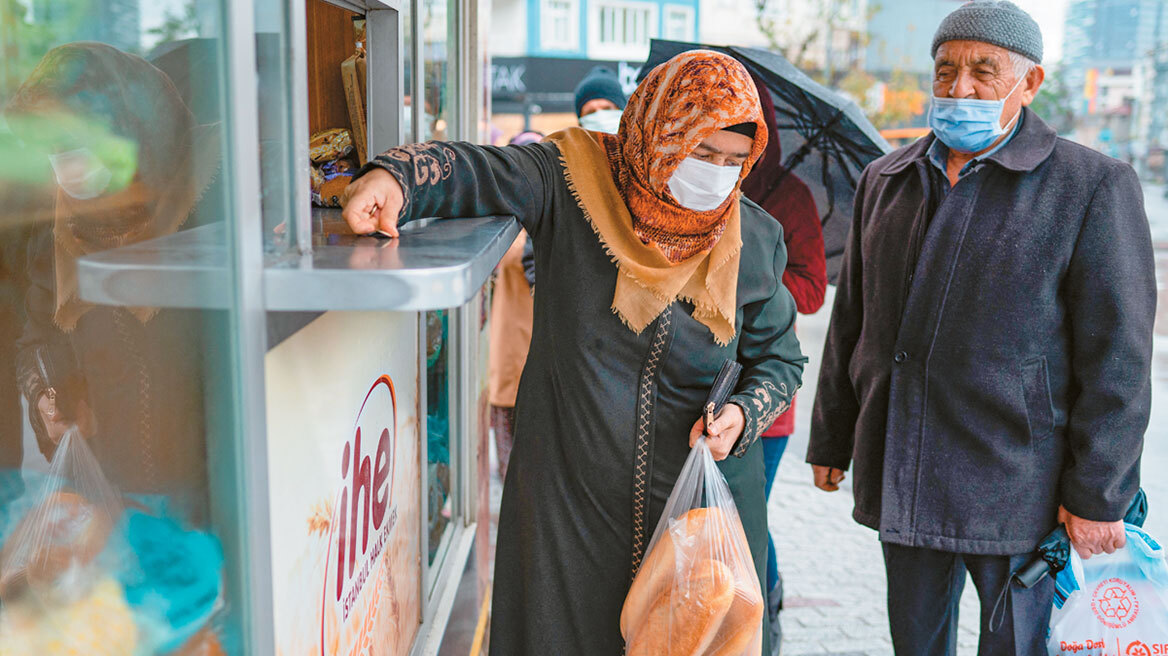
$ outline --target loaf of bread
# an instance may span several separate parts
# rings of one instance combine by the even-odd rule
[[[645,656],[758,656],[761,649],[761,622],[764,606],[757,578],[741,522],[720,508],[696,508],[673,520],[647,555],[628,593],[620,618],[620,630],[628,643],[628,655]],[[725,591],[719,584],[724,580],[729,583],[731,595],[727,600],[721,596]],[[700,600],[693,597],[695,590],[706,597]]]
[[[706,651],[707,656],[761,656],[761,639],[752,644],[756,637],[761,638],[760,630],[764,607],[762,597],[752,586],[738,586],[735,591],[734,599],[722,623]],[[755,650],[748,654],[748,649]]]
[[[703,653],[712,640],[734,600],[734,578],[732,570],[724,564],[714,560],[704,559],[694,564],[685,580],[675,582],[675,589],[667,590],[656,598],[641,624],[637,625],[635,634],[628,644],[627,656],[695,656]]]
[[[676,554],[678,546],[674,541],[675,532],[682,537],[683,546],[690,554],[709,553],[702,545],[695,545],[692,541],[704,538],[706,523],[712,513],[720,513],[720,509],[698,508],[689,511],[678,520],[671,530],[665,530],[659,540],[643,561],[640,569],[631,586],[622,610],[620,625],[622,635],[628,640],[630,628],[639,626],[653,603],[672,583],[676,575]]]

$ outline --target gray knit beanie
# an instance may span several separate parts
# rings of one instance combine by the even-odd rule
[[[945,42],[955,40],[971,40],[992,44],[1020,54],[1040,64],[1044,47],[1039,26],[1030,15],[1008,0],[972,0],[953,11],[943,19],[934,37],[930,55],[935,57],[939,46]]]

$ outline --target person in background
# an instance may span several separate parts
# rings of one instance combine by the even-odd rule
[[[615,73],[602,66],[596,66],[584,77],[575,89],[575,108],[581,127],[590,130],[614,134],[618,131],[621,116],[627,101],[621,84]]]
[[[767,146],[762,156],[742,185],[744,195],[758,204],[782,225],[784,242],[788,253],[788,261],[781,280],[794,299],[799,314],[813,314],[823,306],[827,282],[824,237],[815,201],[809,188],[797,175],[783,166],[781,145],[773,100],[766,86],[758,78],[754,78],[768,131]],[[795,401],[793,397],[790,409],[781,415],[762,435],[766,478],[765,495],[769,499],[779,464],[795,426]],[[782,586],[773,539],[768,530],[768,551],[766,587],[773,647],[776,654],[780,643],[781,631],[778,616],[782,603]]]
[[[1054,586],[1049,576],[1029,589],[1011,583],[1011,576],[1060,522],[1083,559],[1125,546],[1124,516],[1139,488],[1141,454],[1151,406],[1151,364],[1157,293],[1152,243],[1138,176],[1127,164],[1063,139],[1028,107],[1044,81],[1042,33],[1033,18],[1006,0],[974,0],[955,9],[941,23],[933,38],[934,76],[929,121],[933,134],[871,162],[860,179],[824,351],[807,456],[818,488],[834,492],[854,461],[855,520],[879,531],[886,567],[890,629],[895,652],[902,656],[954,654],[959,604],[968,571],[977,589],[981,609],[980,656],[1045,654]]]
[[[610,134],[617,134],[622,114],[627,102],[623,89],[615,73],[603,66],[595,66],[575,88],[575,107],[581,128],[588,130]],[[533,291],[535,286],[534,243],[529,239],[522,253],[522,260],[525,277]]]
[[[513,443],[515,404],[520,376],[527,358],[532,331],[533,303],[531,288],[524,274],[522,256],[525,244],[529,241],[525,231],[521,231],[498,265],[491,307],[489,366],[489,399],[491,407],[491,425],[494,435],[500,479],[505,479]],[[544,135],[535,131],[524,131],[510,140],[510,145],[521,146],[541,141]]]
[[[507,214],[517,217],[535,243],[540,292],[535,296],[532,340],[516,403],[516,436],[500,510],[490,630],[492,655],[616,656],[625,649],[619,620],[626,595],[687,456],[703,434],[734,497],[759,580],[765,580],[766,522],[762,453],[757,438],[789,404],[806,363],[793,330],[795,303],[780,280],[787,258],[779,224],[739,192],[741,182],[766,146],[767,133],[754,85],[743,66],[733,58],[706,50],[678,55],[652,71],[633,94],[617,135],[570,128],[527,146],[492,147],[438,142],[397,147],[371,160],[347,190],[344,217],[358,235],[380,230],[396,237],[399,223],[423,218]],[[728,358],[744,364],[743,374],[724,411],[706,427],[698,416],[714,379]],[[418,166],[442,173],[422,179],[415,175]],[[764,651],[771,641],[765,614],[762,619]],[[663,93],[679,99],[675,104],[651,102]]]

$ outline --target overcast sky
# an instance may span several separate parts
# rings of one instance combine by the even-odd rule
[[[1038,23],[1043,33],[1044,45],[1044,64],[1049,65],[1058,61],[1062,57],[1063,33],[1063,22],[1066,12],[1067,0],[1012,0],[1019,6],[1032,15]]]

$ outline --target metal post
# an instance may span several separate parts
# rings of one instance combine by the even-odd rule
[[[403,25],[401,14],[396,8],[372,9],[366,13],[366,33],[367,65],[366,96],[368,128],[367,140],[370,157],[402,144],[404,140],[403,104],[404,88],[404,65],[401,57]]]
[[[263,288],[263,245],[262,222],[253,219],[261,216],[259,156],[258,83],[254,22],[255,10],[253,0],[237,0],[225,3],[226,95],[224,106],[226,117],[226,155],[231,176],[223,176],[230,186],[228,197],[231,219],[228,225],[228,242],[233,278],[234,312],[229,312],[235,388],[234,463],[242,494],[236,509],[242,519],[243,603],[245,610],[244,640],[249,654],[275,654],[267,441],[265,414],[264,357],[267,348]]]

